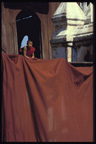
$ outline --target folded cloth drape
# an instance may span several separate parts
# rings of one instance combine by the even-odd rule
[[[46,60],[38,59],[27,59],[20,55],[13,55],[9,56],[2,52],[3,80],[3,84],[2,107],[2,141],[7,142],[49,142],[53,141],[54,142],[58,141],[67,142],[78,142],[87,141],[85,142],[93,141],[93,66],[89,67],[74,67],[63,58],[57,59]]]

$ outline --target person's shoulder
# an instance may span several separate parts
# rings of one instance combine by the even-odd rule
[[[28,47],[24,46],[24,50],[27,50],[27,48]]]
[[[35,52],[35,48],[32,46],[30,50],[31,50],[32,53]]]
[[[32,45],[31,49],[35,49]]]

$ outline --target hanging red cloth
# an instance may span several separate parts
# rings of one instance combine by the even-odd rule
[[[13,56],[9,56],[2,52],[2,75],[3,73],[2,79],[3,83],[2,92],[2,124],[2,141],[5,142],[65,142],[93,142],[93,67],[74,67],[63,58],[57,59],[45,60],[39,59],[35,60],[31,59],[27,59],[21,55]]]

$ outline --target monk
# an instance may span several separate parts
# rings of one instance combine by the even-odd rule
[[[20,53],[21,53],[25,56],[24,57],[31,59],[29,58],[34,58],[35,57],[34,52],[35,52],[35,48],[33,46],[33,42],[30,40],[27,41],[27,46],[23,46],[25,47],[20,49]],[[22,52],[23,52],[24,53],[22,53]]]

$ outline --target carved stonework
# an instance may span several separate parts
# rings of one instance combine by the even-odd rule
[[[84,55],[87,51],[87,47],[84,47],[83,46],[84,44],[84,46],[89,44],[89,47],[91,47],[91,50],[89,51],[92,51],[92,45],[93,31],[92,14],[92,3],[91,3],[87,6],[88,5],[83,5],[86,6],[86,10],[84,12],[83,9],[75,2],[61,2],[59,6],[54,14],[52,18],[52,21],[55,27],[55,30],[57,30],[53,33],[52,38],[50,42],[52,47],[53,54],[53,58],[61,58],[60,57],[60,56],[67,59],[67,61],[71,62],[71,61],[75,60],[72,58],[73,52],[74,54],[73,50],[74,48],[75,53],[81,53],[83,57],[82,60],[78,58],[79,56],[78,54],[75,54],[78,60],[76,61],[83,61],[84,59]],[[83,48],[79,49],[81,50],[75,50],[78,45],[80,46],[78,47],[83,47]],[[61,44],[62,45],[61,48],[58,46]],[[54,57],[54,53],[57,52],[56,55],[55,53],[55,57]],[[60,52],[60,48],[61,50],[61,54]],[[84,52],[84,53],[83,55],[82,52]],[[63,54],[62,54],[63,52],[65,53]],[[64,50],[63,49],[64,47]],[[57,48],[57,51],[56,50]],[[57,57],[56,56],[57,54]]]

